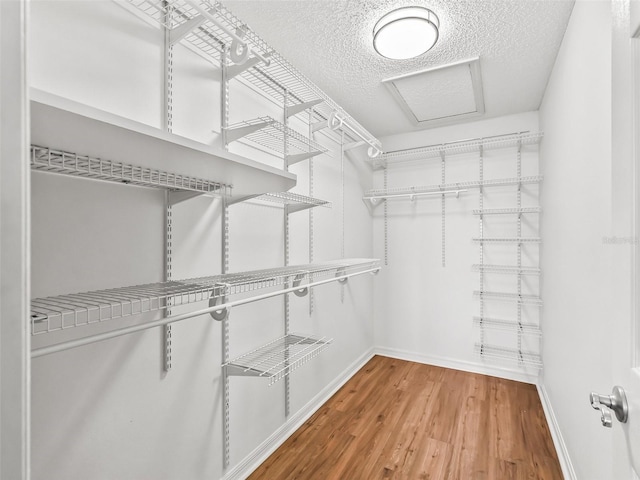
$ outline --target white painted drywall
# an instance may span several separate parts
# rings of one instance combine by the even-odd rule
[[[425,197],[413,202],[407,199],[388,201],[388,262],[375,285],[375,345],[387,354],[445,366],[529,381],[535,381],[536,370],[522,370],[510,364],[481,361],[474,353],[474,343],[479,340],[479,330],[473,324],[472,317],[479,314],[479,302],[473,298],[473,291],[479,289],[479,274],[471,271],[473,264],[479,263],[479,246],[471,241],[479,235],[479,220],[471,212],[479,206],[479,189],[471,189],[457,199],[453,196],[446,197],[445,232],[445,268],[441,263],[441,202],[439,197]],[[522,114],[382,138],[386,152],[475,138],[527,131],[538,132],[537,111]],[[441,184],[440,157],[388,167],[388,188]],[[517,177],[517,149],[486,150],[484,160],[484,180]],[[479,180],[479,153],[447,156],[445,183]],[[516,203],[515,187],[485,190],[485,208],[515,207]],[[485,249],[485,263],[515,265],[517,249],[512,245],[487,245]],[[516,236],[515,217],[503,218],[485,218],[485,236]],[[374,252],[377,257],[384,257],[384,229],[383,208],[382,204],[374,209]],[[522,149],[522,176],[538,175],[538,150],[534,145]],[[499,275],[486,275],[486,290],[517,292],[513,276]],[[485,315],[508,319],[516,317],[515,306],[486,302]],[[497,335],[492,331],[487,338],[488,342],[511,348],[516,346],[515,334]],[[537,206],[537,186],[523,186],[522,206]],[[538,245],[523,246],[523,265],[536,265]],[[537,218],[526,218],[523,224],[523,236],[537,236]],[[538,294],[537,278],[531,277],[524,282],[523,293]],[[537,307],[523,307],[525,321],[538,322]],[[539,351],[539,339],[527,338],[522,345],[524,349]],[[376,188],[383,187],[383,172],[379,170],[374,174]]]
[[[542,254],[544,280],[542,291],[545,302],[543,359],[545,366],[543,382],[578,479],[590,480],[611,478],[611,430],[602,428],[598,415],[588,404],[589,391],[609,392],[611,388],[611,339],[608,330],[610,303],[610,258],[612,250],[622,246],[605,242],[611,231],[611,11],[609,2],[577,1],[540,109],[540,124],[546,135],[541,146],[541,170],[544,175],[542,231],[545,242]]]
[[[173,325],[173,369],[163,376],[160,328],[35,359],[32,366],[33,480],[111,480],[115,479],[198,480],[222,477],[221,325],[206,316]],[[33,297],[160,281],[163,273],[164,192],[36,173],[33,177]],[[161,126],[162,33],[112,1],[32,1],[31,83],[35,87],[156,126]],[[308,298],[291,297],[291,330],[335,338],[331,348],[291,375],[291,405],[293,414],[372,348],[373,341],[372,296],[374,278],[368,275],[349,279],[342,304],[338,283],[316,288],[315,310],[310,316]],[[182,46],[175,46],[174,132],[208,143],[219,142],[220,121],[219,70]],[[221,266],[221,201],[201,197],[173,207],[173,279],[220,273]],[[231,381],[231,466],[237,464],[284,423],[284,382],[268,387],[264,380],[233,377]],[[230,271],[240,271],[283,265],[283,214],[280,205],[249,202],[230,206]],[[340,258],[342,233],[340,159],[336,144],[321,136],[320,142],[333,148],[333,156],[324,155],[314,160],[315,196],[333,202],[333,209],[315,209],[315,259],[319,261]],[[283,335],[283,298],[275,298],[232,309],[230,324],[231,356],[236,356]],[[371,184],[371,173],[359,162],[345,161],[345,256],[372,257],[371,218],[361,199],[364,187]],[[232,122],[269,114],[279,118],[283,110],[234,82],[230,116]],[[308,262],[308,212],[291,215],[291,264]],[[244,145],[233,145],[232,150],[280,167],[283,160]],[[308,193],[308,162],[302,162],[291,169],[300,178],[296,192]],[[34,347],[76,334],[67,331],[50,339],[34,338]],[[93,325],[83,330],[98,331],[110,325]]]

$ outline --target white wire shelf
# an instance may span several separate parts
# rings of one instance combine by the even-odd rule
[[[538,276],[542,273],[540,267],[526,266],[519,267],[517,266],[497,265],[481,264],[476,264],[472,265],[472,271],[488,273],[505,274],[527,275]]]
[[[514,186],[528,184],[538,184],[543,180],[543,176],[540,175],[536,176],[531,176],[478,181],[473,181],[434,185],[416,186],[403,187],[388,189],[374,189],[367,191],[363,197],[366,200],[374,200],[386,197],[400,196],[409,197],[413,195],[428,194],[432,194],[436,195],[445,192],[461,192],[473,188]]]
[[[525,207],[523,208],[508,208],[486,209],[474,209],[473,212],[474,215],[507,215],[514,214],[512,215],[529,214],[541,214],[541,207]]]
[[[442,154],[449,155],[478,152],[481,146],[484,150],[489,150],[514,147],[538,144],[543,136],[543,132],[519,132],[512,134],[481,138],[477,138],[461,141],[427,146],[410,149],[394,151],[385,153],[374,160],[374,165],[387,165],[411,161],[422,160],[433,158],[439,158]]]
[[[279,193],[269,193],[256,197],[257,200],[287,205],[290,213],[305,210],[310,208],[321,207],[331,208],[332,206],[331,202],[297,194],[289,192],[283,192]]]
[[[534,367],[539,369],[543,367],[541,356],[539,353],[528,351],[519,351],[519,350],[476,343],[474,349],[476,354],[484,358],[512,362],[527,366]]]
[[[261,377],[269,379],[269,385],[273,384],[306,363],[328,347],[333,340],[326,337],[316,337],[297,334],[289,334],[234,359],[223,365],[228,375]]]
[[[269,64],[260,62],[242,70],[238,75],[245,81],[253,85],[280,103],[285,102],[285,95],[290,106],[322,101],[314,106],[314,110],[326,119],[337,112],[344,121],[368,143],[382,149],[379,141],[316,85],[286,60],[220,2],[206,1],[173,0],[166,2],[167,8],[164,0],[128,0],[129,4],[155,24],[172,29],[176,34],[186,28],[183,39],[200,54],[216,65],[220,62],[222,52],[234,42],[229,32],[245,32],[241,39],[249,46],[250,50],[269,60]],[[209,19],[204,19],[194,4],[198,5],[214,17],[217,25]],[[345,133],[352,136],[348,128]],[[191,29],[189,24],[195,24]]]
[[[478,291],[474,291],[474,296],[479,299],[486,300],[492,300],[510,303],[516,303],[522,305],[527,305],[542,306],[542,299],[538,296],[513,293]]]
[[[480,238],[473,238],[472,241],[476,243],[496,243],[507,244],[505,243],[519,244],[528,243],[533,244],[537,244],[541,243],[541,239],[537,237],[484,237]]]
[[[31,142],[40,149],[49,148],[52,156],[38,154],[32,161],[39,168],[76,175],[90,176],[121,181],[121,176],[156,186],[163,183],[172,189],[174,183],[186,187],[196,187],[196,191],[209,188],[206,184],[214,182],[232,188],[233,195],[241,196],[271,192],[287,191],[295,185],[295,175],[277,168],[183,137],[42,91],[30,89],[31,115]],[[195,185],[200,179],[204,179],[205,185]]]
[[[228,142],[241,138],[245,138],[257,144],[267,148],[285,157],[290,165],[298,162],[328,152],[326,148],[270,117],[266,116],[255,119],[244,121],[231,125],[226,128]],[[286,135],[287,141],[287,146],[293,149],[299,153],[289,154],[285,155],[284,140]]]
[[[375,259],[364,259],[357,258],[322,262],[318,263],[236,273],[191,279],[118,288],[35,299],[31,303],[31,316],[32,334],[35,335],[165,309],[168,303],[175,306],[216,299],[222,300],[231,295],[254,292],[263,289],[296,283],[303,289],[303,282],[311,282],[321,278],[363,273],[379,268],[379,261]]]
[[[31,166],[33,170],[125,184],[174,190],[190,191],[208,194],[214,194],[227,197],[231,196],[232,186],[215,181],[191,177],[155,169],[128,164],[55,150],[49,148],[31,145]]]
[[[473,318],[474,325],[486,329],[502,331],[506,331],[514,333],[519,333],[538,337],[542,335],[539,325],[532,323],[518,323],[517,321],[491,318],[485,317],[479,317],[477,316]]]

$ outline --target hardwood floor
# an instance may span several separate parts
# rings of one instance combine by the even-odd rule
[[[414,479],[445,480],[514,480],[527,479],[562,480],[561,470],[535,386],[507,380],[383,357],[375,356],[250,476],[251,480],[311,479],[334,480]]]

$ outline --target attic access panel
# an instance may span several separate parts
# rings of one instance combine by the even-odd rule
[[[414,126],[432,126],[436,124],[442,124],[468,117],[478,116],[484,114],[485,110],[479,57],[419,71],[388,79],[382,81]]]

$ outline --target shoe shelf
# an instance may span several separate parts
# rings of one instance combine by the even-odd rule
[[[265,378],[269,379],[269,386],[288,375],[296,369],[303,365],[323,351],[332,343],[332,339],[325,337],[316,337],[292,333],[284,336],[236,358],[222,365],[230,376],[249,376]]]

